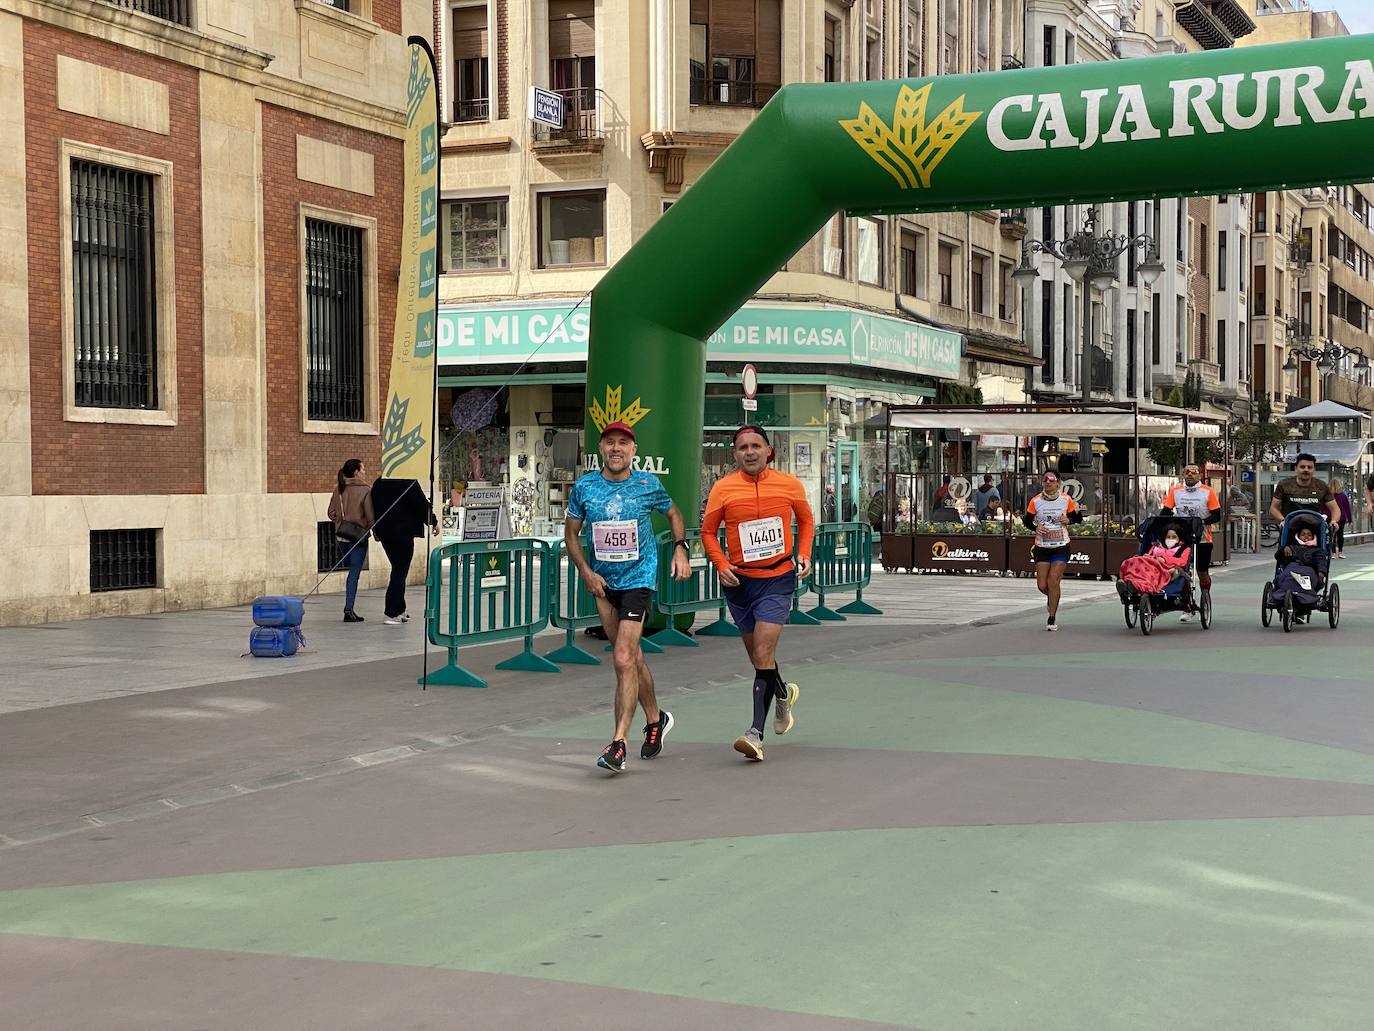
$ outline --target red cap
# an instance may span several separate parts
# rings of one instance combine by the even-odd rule
[[[616,431],[620,432],[629,437],[632,441],[636,440],[636,436],[631,426],[625,422],[621,421],[616,421],[608,424],[601,431],[601,439],[607,434]]]

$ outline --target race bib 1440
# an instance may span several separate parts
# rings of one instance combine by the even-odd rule
[[[613,520],[594,522],[592,526],[593,553],[596,560],[604,562],[619,563],[637,561],[639,557],[638,520]]]
[[[739,535],[742,552],[743,562],[748,563],[775,558],[786,553],[784,529],[781,517],[774,516],[742,522],[739,527]]]

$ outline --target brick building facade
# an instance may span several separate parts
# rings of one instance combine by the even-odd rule
[[[0,314],[8,331],[0,339],[0,519],[9,528],[0,547],[0,624],[231,604],[268,592],[302,592],[316,584],[329,547],[320,527],[337,468],[346,458],[378,459],[378,414],[385,400],[397,277],[407,33],[431,35],[434,9],[424,0],[260,1],[0,0],[0,80],[11,103],[0,111]]]

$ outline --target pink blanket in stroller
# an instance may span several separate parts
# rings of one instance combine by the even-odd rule
[[[1141,594],[1155,594],[1163,591],[1171,579],[1171,568],[1187,565],[1186,548],[1182,559],[1166,554],[1151,554],[1134,556],[1125,560],[1120,569],[1120,578],[1128,583]]]

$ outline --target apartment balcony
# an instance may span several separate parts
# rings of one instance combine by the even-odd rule
[[[563,118],[561,126],[538,122],[532,123],[531,150],[542,160],[564,157],[583,156],[602,153],[605,145],[605,134],[601,127],[600,112],[605,103],[605,97],[601,90],[592,88],[578,88],[553,91],[563,98]]]
[[[999,221],[1002,238],[1010,240],[1023,240],[1028,234],[1027,216],[1024,209],[1003,210]]]
[[[751,79],[707,78],[697,75],[690,80],[690,102],[695,105],[753,108],[761,108],[781,89],[781,84],[756,82]]]
[[[1255,31],[1256,26],[1244,9],[1234,0],[1192,0],[1177,7],[1176,18],[1178,25],[1186,31],[1205,49],[1226,49],[1232,47],[1238,39]]]
[[[194,0],[103,0],[104,3],[134,11],[165,21],[187,27],[193,27]],[[324,0],[330,6],[346,6],[347,0],[339,0],[338,4]]]
[[[1001,67],[1003,71],[1021,69],[1025,67],[1024,61],[1020,56],[1013,54],[1004,54],[1002,58]]]
[[[488,121],[490,116],[490,98],[482,97],[480,98],[461,98],[454,101],[454,112],[453,123],[457,124]]]

